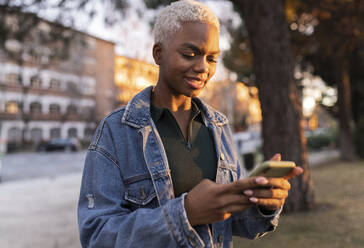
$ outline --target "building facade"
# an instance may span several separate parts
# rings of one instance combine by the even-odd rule
[[[155,85],[157,83],[159,70],[158,66],[139,60],[122,56],[115,56],[115,77],[114,81],[117,88],[117,97],[119,105],[125,105],[132,97],[145,88],[151,85]]]
[[[22,54],[21,60],[12,58],[6,51],[0,51],[0,152],[10,152],[24,146],[34,149],[39,143],[55,138],[65,138],[72,137],[85,141],[90,140],[98,121],[115,107],[114,60],[114,43],[107,41],[73,30],[76,34],[69,45],[66,58],[47,59],[41,59],[26,53]],[[41,24],[51,28],[52,23],[45,22]],[[53,48],[38,46],[44,50]]]

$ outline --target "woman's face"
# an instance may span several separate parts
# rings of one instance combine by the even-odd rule
[[[164,44],[155,45],[153,52],[154,57],[160,69],[158,84],[163,84],[163,88],[169,91],[168,93],[175,95],[184,95],[188,97],[193,97],[198,95],[216,71],[217,58],[219,54],[219,34],[217,28],[211,24],[196,22],[189,22],[184,24],[178,32]]]

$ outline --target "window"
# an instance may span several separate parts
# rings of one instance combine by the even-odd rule
[[[8,130],[8,142],[11,143],[17,143],[22,141],[22,132],[20,128],[13,127]]]
[[[96,59],[91,57],[85,57],[84,59],[84,63],[87,65],[96,65],[97,63]]]
[[[68,106],[67,109],[67,113],[70,114],[77,114],[77,107],[74,105],[72,104]]]
[[[30,105],[30,113],[34,114],[39,113],[43,112],[42,111],[42,105],[38,102],[32,102]]]
[[[87,48],[91,49],[95,49],[96,47],[96,40],[94,38],[88,37],[86,40]]]
[[[69,129],[68,130],[68,137],[71,138],[77,138],[77,129],[75,128],[71,128]]]
[[[91,95],[95,93],[95,87],[93,83],[85,82],[82,85],[82,92],[87,95]]]
[[[43,130],[39,128],[33,128],[30,133],[31,135],[31,140],[34,144],[38,144],[42,141],[43,135]]]
[[[94,132],[94,129],[92,128],[87,127],[86,129],[85,127],[84,134],[84,138],[87,140],[91,140]]]
[[[5,83],[10,84],[19,84],[19,75],[15,73],[9,73],[5,75]]]
[[[90,106],[87,106],[82,108],[82,113],[87,116],[89,116],[95,113],[95,108]]]
[[[57,104],[50,104],[49,109],[49,113],[52,114],[60,114],[60,106]]]
[[[41,88],[42,84],[42,82],[39,76],[35,76],[31,77],[31,86],[34,87]]]
[[[71,81],[70,80],[67,84],[67,89],[69,93],[78,93],[79,91],[79,90],[76,83]]]
[[[56,138],[60,138],[61,136],[61,129],[59,128],[52,128],[50,131],[50,138],[52,139]]]
[[[61,85],[59,80],[55,79],[51,79],[50,82],[49,88],[52,89],[56,90],[60,89],[60,87]]]
[[[6,103],[6,112],[11,114],[15,114],[19,112],[19,106],[18,102],[14,101],[10,101]]]

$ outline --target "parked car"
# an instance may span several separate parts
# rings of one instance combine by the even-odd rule
[[[42,143],[37,147],[37,150],[40,151],[66,151],[68,152],[73,151],[77,151],[81,149],[81,146],[79,141],[75,138],[53,138],[55,139],[50,139],[48,142]]]

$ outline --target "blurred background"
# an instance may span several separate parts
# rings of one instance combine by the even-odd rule
[[[217,72],[201,94],[201,98],[228,117],[234,134],[234,139],[242,166],[249,170],[275,153],[281,153],[283,160],[293,160],[306,171],[303,175],[291,182],[292,188],[278,230],[258,241],[249,241],[239,238],[234,239],[236,247],[364,247],[364,183],[361,177],[364,171],[364,1],[358,0],[285,0],[245,0],[237,1],[201,1],[208,5],[221,21],[220,42],[221,55],[219,59]],[[152,58],[153,35],[152,28],[155,18],[164,6],[174,1],[158,0],[0,0],[0,248],[47,247],[79,247],[76,211],[82,170],[87,148],[99,121],[114,109],[126,104],[135,94],[158,80],[158,69]]]

